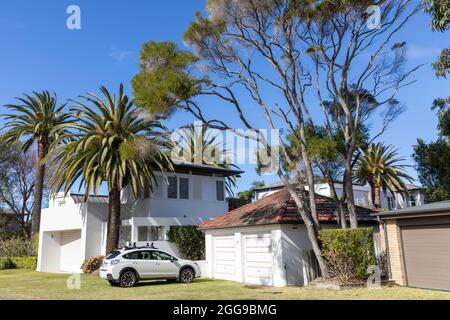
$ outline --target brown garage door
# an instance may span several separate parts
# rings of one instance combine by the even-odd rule
[[[450,224],[445,224],[441,225],[415,226],[402,227],[402,239],[405,262],[407,280],[409,286],[436,289],[450,290]]]

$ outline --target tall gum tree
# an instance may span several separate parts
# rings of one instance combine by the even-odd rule
[[[147,50],[141,57],[141,72],[132,80],[135,96],[142,96],[160,88],[173,103],[169,104],[184,109],[212,128],[231,131],[238,135],[258,141],[269,154],[274,151],[254,119],[264,119],[268,129],[286,129],[292,132],[298,131],[299,159],[291,159],[285,142],[280,133],[277,149],[289,164],[298,184],[293,186],[290,182],[291,176],[278,165],[275,171],[296,203],[306,228],[323,275],[327,277],[327,267],[321,256],[317,235],[320,225],[317,213],[314,193],[307,194],[305,189],[314,190],[314,177],[311,157],[308,153],[308,139],[307,128],[326,121],[334,128],[341,128],[345,138],[344,177],[351,226],[355,228],[357,224],[351,181],[351,172],[361,119],[375,112],[363,114],[359,103],[363,98],[363,88],[375,96],[379,102],[375,107],[379,109],[389,105],[399,88],[407,84],[408,77],[415,70],[403,71],[405,45],[398,45],[392,50],[391,37],[405,25],[416,10],[408,1],[394,2],[388,1],[380,2],[381,14],[380,28],[370,29],[367,25],[368,15],[365,11],[373,2],[364,1],[235,0],[208,0],[206,6],[206,17],[197,12],[196,18],[184,35],[185,42],[192,47],[200,59],[195,78],[188,78],[190,91],[164,90],[168,88],[179,89],[177,79],[171,75],[172,70],[164,76],[168,61],[186,57],[190,53],[170,51],[170,56],[157,50]],[[199,95],[214,97],[226,103],[240,121],[245,133],[222,117],[208,118],[204,109],[192,98]],[[342,115],[338,123],[332,118],[324,120],[317,117],[317,113],[326,113],[325,100],[337,101]],[[181,59],[184,63],[176,70],[188,73],[190,67],[198,61]],[[349,95],[350,87],[354,89],[355,107],[351,111]],[[144,87],[156,76],[162,82],[156,87]],[[188,99],[181,94],[186,92],[190,93]],[[387,120],[392,112],[384,112]],[[366,89],[372,80],[372,88]]]

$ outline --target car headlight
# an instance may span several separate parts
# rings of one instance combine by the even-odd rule
[[[119,263],[121,261],[119,260],[115,259],[117,260],[113,260],[109,263],[112,265],[115,265]]]

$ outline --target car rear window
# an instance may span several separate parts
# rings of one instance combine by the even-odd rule
[[[110,253],[106,258],[108,260],[113,259],[119,255],[120,253],[120,251],[114,251]]]

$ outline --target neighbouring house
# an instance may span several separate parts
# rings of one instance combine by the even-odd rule
[[[400,285],[415,287],[446,290],[450,290],[450,200],[441,202],[426,204],[420,207],[408,208],[392,211],[377,213],[380,220],[380,239],[382,246],[387,248],[386,252],[389,263],[390,278]]]
[[[189,225],[197,225],[214,217],[228,210],[225,192],[225,182],[227,177],[239,175],[241,171],[197,164],[175,163],[175,174],[166,174],[168,184],[161,173],[156,173],[157,188],[152,192],[144,190],[139,198],[135,199],[128,188],[123,189],[121,196],[122,205],[121,210],[120,246],[124,246],[128,242],[136,242],[138,246],[153,242],[156,247],[177,254],[177,249],[175,245],[167,241],[166,233],[174,226]],[[61,193],[50,199],[48,208],[42,210],[40,231],[38,265],[36,270],[48,272],[75,272],[79,271],[83,261],[88,257],[105,254],[108,210],[108,196],[91,196],[86,203],[83,195],[70,193],[67,197]]]
[[[394,210],[409,207],[420,206],[424,204],[424,188],[416,185],[406,184],[409,193],[397,192],[393,194],[389,191],[381,191],[381,209]],[[363,185],[356,183],[353,184],[354,200],[356,205],[366,207],[370,207],[372,202],[371,199],[371,190],[369,184]],[[253,196],[253,200],[258,200],[267,195],[277,191],[284,187],[280,181],[272,184],[254,189]],[[315,192],[318,194],[330,197],[331,193],[329,184],[320,177],[316,177],[315,186]],[[335,187],[336,193],[340,196],[342,193],[343,187],[342,182],[336,182]]]
[[[317,276],[317,265],[307,233],[306,229],[300,217],[295,203],[286,189],[281,189],[256,201],[236,209],[200,225],[199,228],[205,232],[207,271],[208,278],[229,280],[246,283],[274,286],[299,285],[306,285]],[[337,210],[333,199],[325,196],[317,195],[317,209],[322,226],[330,228],[338,227],[336,220]],[[360,226],[373,226],[376,234],[378,231],[378,223],[371,209],[357,206],[357,213]]]

